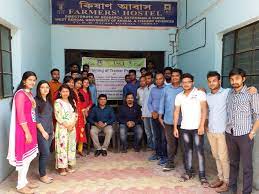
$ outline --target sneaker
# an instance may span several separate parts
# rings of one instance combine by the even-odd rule
[[[175,166],[173,162],[168,162],[170,163],[166,163],[165,167],[163,169],[164,173],[166,171],[169,171],[174,170]]]
[[[155,154],[151,156],[147,159],[150,161],[159,160],[161,158],[157,155]]]
[[[168,161],[167,158],[161,158],[157,164],[161,166],[165,165],[167,162]]]

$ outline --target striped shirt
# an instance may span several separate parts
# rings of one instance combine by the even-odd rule
[[[226,132],[230,134],[233,134],[233,136],[240,136],[248,134],[252,131],[253,123],[257,120],[259,120],[259,97],[258,93],[256,94],[249,94],[246,84],[241,90],[240,92],[237,92],[233,89],[231,90],[227,99],[227,119]]]

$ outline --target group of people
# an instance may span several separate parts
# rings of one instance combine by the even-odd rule
[[[141,76],[139,80],[136,79],[136,71],[130,70],[128,75],[130,80],[123,88],[123,93],[126,98],[129,92],[141,107],[141,116],[143,123],[145,133],[147,137],[147,144],[155,153],[147,159],[151,161],[158,160],[158,164],[163,166],[163,171],[169,171],[175,168],[175,158],[179,146],[183,154],[183,161],[185,172],[181,177],[181,181],[186,181],[194,177],[193,159],[194,147],[197,153],[199,169],[198,172],[201,184],[205,187],[215,188],[215,191],[219,193],[229,193],[233,194],[237,193],[237,185],[239,170],[239,164],[241,159],[243,166],[243,194],[250,194],[252,190],[253,177],[252,154],[255,134],[259,126],[259,96],[255,87],[247,87],[245,83],[246,79],[246,73],[243,69],[237,68],[232,69],[229,73],[229,81],[232,88],[223,89],[221,85],[221,75],[215,71],[211,71],[207,73],[208,92],[203,88],[196,88],[194,85],[194,76],[188,73],[184,73],[179,69],[173,69],[170,67],[166,67],[163,72],[156,72],[154,83],[152,82],[154,74],[145,68],[141,68]],[[215,159],[218,173],[215,179],[209,183],[206,177],[205,166],[204,137],[206,133],[211,148],[212,154]],[[136,140],[140,135],[138,128],[135,128]],[[121,127],[120,131],[124,131],[124,127]]]
[[[198,172],[201,184],[205,187],[210,186],[220,193],[236,193],[240,157],[243,165],[243,194],[252,193],[252,180],[253,176],[252,155],[254,137],[259,126],[259,96],[255,87],[249,87],[245,86],[246,74],[244,70],[237,68],[230,71],[229,79],[233,89],[222,89],[221,84],[221,77],[218,72],[212,71],[207,74],[209,92],[202,88],[195,88],[194,83],[194,77],[188,73],[183,74],[181,70],[167,67],[161,72],[155,70],[153,65],[140,69],[141,77],[137,79],[135,70],[129,70],[129,74],[125,78],[126,84],[123,89],[123,103],[118,110],[117,116],[112,107],[107,105],[107,94],[100,94],[97,98],[97,91],[94,74],[89,73],[89,65],[84,65],[81,73],[77,64],[71,64],[69,73],[65,75],[63,83],[59,83],[60,73],[58,69],[51,69],[52,80],[48,82],[44,80],[38,82],[35,98],[31,91],[35,86],[37,78],[36,73],[29,71],[25,72],[13,98],[9,142],[8,160],[11,165],[15,166],[18,173],[17,191],[21,193],[33,193],[33,189],[39,186],[35,183],[27,180],[27,174],[31,161],[39,154],[39,169],[40,181],[49,184],[54,180],[46,174],[46,169],[50,154],[50,147],[54,141],[55,163],[58,173],[62,176],[75,172],[76,157],[84,157],[84,143],[87,143],[86,132],[87,122],[91,126],[90,133],[95,149],[94,156],[107,156],[107,150],[114,132],[113,124],[116,120],[119,124],[119,131],[121,143],[121,152],[126,154],[128,147],[127,133],[130,129],[134,134],[134,141],[133,148],[138,153],[141,148],[140,143],[145,132],[147,139],[147,146],[155,152],[147,159],[151,161],[158,160],[158,165],[163,166],[163,171],[169,171],[175,169],[175,159],[179,146],[183,154],[183,161],[185,172],[181,177],[181,181],[187,181],[194,176],[193,159],[194,146],[197,152],[199,168]],[[210,184],[207,180],[205,171],[204,134],[207,134],[213,156],[215,158],[218,174]],[[100,143],[98,135],[102,130],[105,135],[104,144]]]

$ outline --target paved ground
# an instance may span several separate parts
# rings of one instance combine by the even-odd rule
[[[162,167],[158,166],[155,162],[151,162],[147,161],[148,156],[150,156],[152,152],[142,152],[136,153],[131,151],[126,154],[114,153],[109,152],[107,157],[100,156],[96,159],[93,155],[93,153],[89,156],[77,160],[77,171],[73,174],[63,177],[58,175],[53,167],[53,160],[51,163],[49,169],[49,174],[54,178],[54,182],[50,186],[39,182],[40,187],[34,191],[39,194],[120,194],[215,194],[214,190],[207,188],[202,188],[198,180],[198,175],[190,181],[183,183],[178,180],[183,170],[183,166],[179,156],[177,160],[177,168],[171,172],[162,172]],[[17,176],[17,172],[13,172],[6,180],[0,184],[0,194],[11,193],[16,193],[15,188]],[[30,168],[29,177],[32,179],[37,180],[38,174],[38,167],[37,160],[35,160]],[[207,158],[207,173],[210,180],[215,173],[215,165],[213,161]]]

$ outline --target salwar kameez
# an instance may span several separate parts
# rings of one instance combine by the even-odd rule
[[[74,166],[76,163],[76,132],[75,128],[71,131],[70,131],[62,125],[64,122],[69,123],[74,123],[77,118],[76,114],[71,104],[67,102],[65,102],[61,99],[57,99],[54,104],[54,107],[55,117],[57,121],[56,125],[55,140],[56,165],[56,169],[61,168],[66,168],[69,166]]]
[[[33,105],[35,102],[33,98],[32,93],[28,93],[21,89],[21,90],[17,91],[13,98],[13,102],[11,119],[9,139],[9,146],[7,159],[8,159],[10,164],[15,167],[18,172],[18,178],[17,189],[21,189],[28,184],[27,175],[31,161],[37,156],[38,151],[37,136],[36,121],[35,108]],[[26,143],[25,133],[22,127],[23,124],[27,124],[29,130],[32,137],[31,143]]]

